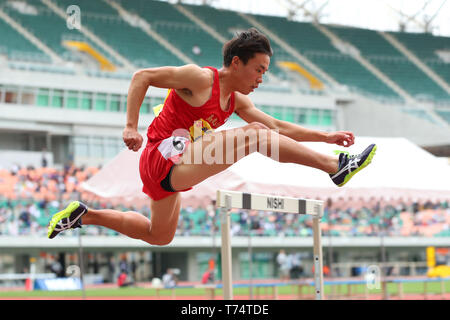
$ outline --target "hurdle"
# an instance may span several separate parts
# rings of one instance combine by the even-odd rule
[[[323,215],[324,202],[319,200],[303,199],[266,194],[248,193],[233,191],[221,190],[217,190],[216,206],[220,209],[221,235],[222,273],[223,292],[224,300],[233,300],[231,251],[230,230],[230,209],[241,209],[267,211],[286,213],[305,214],[313,216],[313,245],[314,267],[314,276],[315,296],[316,300],[322,300],[324,296],[323,291],[323,267],[321,237],[320,221]]]

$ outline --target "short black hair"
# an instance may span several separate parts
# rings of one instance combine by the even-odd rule
[[[265,35],[261,33],[255,28],[251,28],[239,33],[237,33],[235,37],[224,44],[223,49],[223,65],[226,67],[230,66],[234,56],[238,56],[241,61],[245,64],[257,53],[262,53],[266,54],[270,57],[274,54],[271,48],[269,39]]]

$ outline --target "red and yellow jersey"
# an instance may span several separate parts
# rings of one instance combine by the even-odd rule
[[[156,116],[150,125],[147,132],[148,142],[153,143],[163,140],[171,136],[190,136],[191,141],[195,141],[205,133],[210,132],[224,124],[233,112],[235,97],[233,92],[230,98],[230,106],[228,111],[223,111],[220,106],[220,92],[218,70],[212,67],[205,67],[214,71],[214,80],[211,97],[201,107],[193,107],[186,102],[177,94],[175,90],[170,89],[163,105],[154,108]]]

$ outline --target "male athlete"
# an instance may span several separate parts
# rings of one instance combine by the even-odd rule
[[[142,147],[143,139],[137,130],[140,107],[149,86],[170,89],[162,109],[149,126],[147,134],[148,140],[140,159],[140,175],[143,182],[143,190],[150,198],[151,219],[137,212],[123,212],[107,209],[95,210],[78,201],[71,202],[67,208],[53,216],[48,229],[48,237],[53,238],[63,230],[79,227],[83,224],[104,226],[133,238],[140,239],[152,245],[167,245],[172,241],[177,227],[181,201],[181,192],[226,169],[243,157],[255,151],[268,150],[267,155],[280,162],[293,163],[312,167],[327,173],[336,185],[343,186],[355,174],[370,163],[376,151],[376,145],[370,145],[360,154],[353,156],[343,153],[336,156],[321,154],[302,145],[298,141],[318,141],[347,147],[354,144],[354,136],[351,132],[343,131],[329,133],[305,128],[298,125],[276,119],[257,109],[248,97],[262,82],[263,74],[268,70],[272,53],[269,40],[253,28],[238,34],[223,46],[223,66],[220,70],[210,67],[201,67],[191,64],[178,67],[162,67],[139,70],[132,76],[127,99],[127,120],[122,139],[128,148],[136,152]],[[245,127],[215,132],[213,130],[223,125],[233,112],[248,123]],[[249,135],[248,140],[241,137]]]

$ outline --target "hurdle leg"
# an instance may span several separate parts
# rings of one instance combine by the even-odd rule
[[[425,279],[424,284],[424,294],[423,292],[424,299],[428,299],[428,291],[427,286],[427,282]]]
[[[324,297],[323,288],[324,290],[323,275],[323,265],[322,254],[321,235],[320,222],[320,218],[313,217],[313,235],[314,253],[313,251],[314,257],[314,274],[315,294],[316,300],[322,300]]]
[[[388,290],[387,285],[387,281],[385,280],[383,280],[381,286],[382,284],[382,297],[384,300],[388,300],[389,298]]]
[[[364,296],[365,300],[368,300],[369,298],[369,294],[368,287],[366,284],[364,287]]]
[[[303,285],[299,284],[297,286],[297,299],[299,299],[299,301],[302,297],[302,291]]]
[[[401,280],[398,284],[398,293],[399,299],[403,300],[404,298],[403,282],[402,284]]]
[[[222,276],[224,291],[224,299],[232,299],[231,245],[230,242],[230,219],[227,213],[233,204],[233,208],[269,211],[273,212],[273,209],[280,209],[280,212],[289,213],[313,215],[313,231],[314,235],[313,239],[314,249],[314,265],[315,269],[314,276],[314,285],[313,287],[315,298],[319,300],[324,298],[323,264],[322,255],[320,220],[323,215],[323,201],[308,199],[302,199],[287,197],[280,197],[272,195],[253,194],[234,191],[217,190],[217,207],[222,208],[226,208],[227,210],[221,210],[222,240]]]
[[[221,242],[222,264],[222,274],[223,292],[224,300],[233,300],[232,281],[232,262],[230,236],[230,220],[229,209],[231,206],[231,197],[227,195],[225,197],[226,207],[221,209],[221,236],[222,244]]]
[[[213,300],[215,300],[215,288],[205,288],[206,295],[208,299]]]

